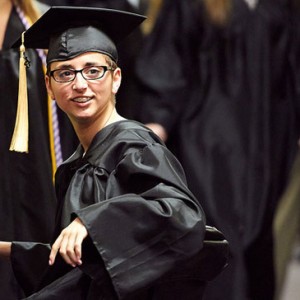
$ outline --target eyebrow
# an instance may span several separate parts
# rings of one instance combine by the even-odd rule
[[[73,65],[71,64],[61,64],[63,65],[59,65],[55,68],[58,69],[75,69]],[[93,66],[97,66],[101,64],[99,62],[95,63],[97,62],[86,62],[84,66],[85,67]]]

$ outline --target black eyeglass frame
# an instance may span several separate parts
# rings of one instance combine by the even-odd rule
[[[74,69],[62,68],[49,71],[49,76],[53,78],[56,82],[61,83],[66,83],[74,81],[77,75],[77,73],[81,73],[82,77],[86,80],[88,81],[93,80],[97,80],[103,78],[106,72],[109,71],[113,71],[116,69],[111,67],[105,66],[87,66],[79,70]],[[62,70],[74,72],[74,78],[66,81],[57,80],[54,76],[54,73],[57,71],[62,71]],[[83,72],[85,70],[91,68],[103,68],[104,71],[103,72],[101,75],[101,76],[94,78],[86,78]]]

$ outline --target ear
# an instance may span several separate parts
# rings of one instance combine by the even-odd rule
[[[45,82],[47,90],[48,93],[51,98],[52,99],[54,100],[55,99],[54,94],[52,90],[50,77],[47,75],[45,77]]]
[[[121,70],[120,68],[116,68],[118,69],[114,70],[113,77],[112,90],[113,94],[117,94],[119,88],[121,84],[122,74],[121,75]]]

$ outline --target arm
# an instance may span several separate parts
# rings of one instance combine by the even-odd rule
[[[136,151],[125,156],[117,166],[116,170],[110,173],[105,191],[96,189],[101,186],[98,182],[94,183],[95,190],[76,191],[77,185],[70,191],[70,195],[103,195],[104,199],[99,199],[96,203],[74,212],[86,226],[94,246],[101,257],[109,274],[116,291],[121,298],[137,290],[151,285],[179,263],[191,257],[201,249],[203,244],[205,217],[195,198],[189,191],[186,186],[184,174],[178,162],[169,151],[159,145],[152,145],[140,151]],[[83,178],[89,183],[96,178],[103,180],[100,176],[102,172],[96,168],[94,171],[88,170]],[[85,260],[83,252],[83,265]],[[88,178],[87,174],[93,177]]]
[[[132,122],[116,124],[113,130],[114,134],[109,130],[96,137],[91,147],[84,158],[80,160],[80,151],[69,161],[61,166],[56,175],[56,188],[59,205],[58,213],[61,217],[61,225],[64,229],[72,220],[79,218],[88,231],[88,237],[83,241],[82,261],[81,270],[86,270],[90,277],[99,279],[99,274],[103,271],[108,274],[116,292],[121,299],[141,288],[147,288],[172,269],[180,262],[184,263],[188,259],[200,251],[203,245],[205,226],[205,216],[196,199],[188,189],[183,170],[178,161],[164,145],[159,144],[157,139],[147,130]],[[71,167],[75,164],[80,167],[75,170]],[[69,176],[72,168],[71,180],[66,180]]]

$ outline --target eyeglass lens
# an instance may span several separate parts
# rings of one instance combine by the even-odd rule
[[[52,71],[52,75],[54,79],[58,82],[69,82],[74,80],[76,76],[77,73],[81,73],[84,79],[89,80],[93,80],[102,78],[107,70],[108,70],[108,67],[104,66],[90,66],[84,68],[80,70],[64,69],[60,69]]]

